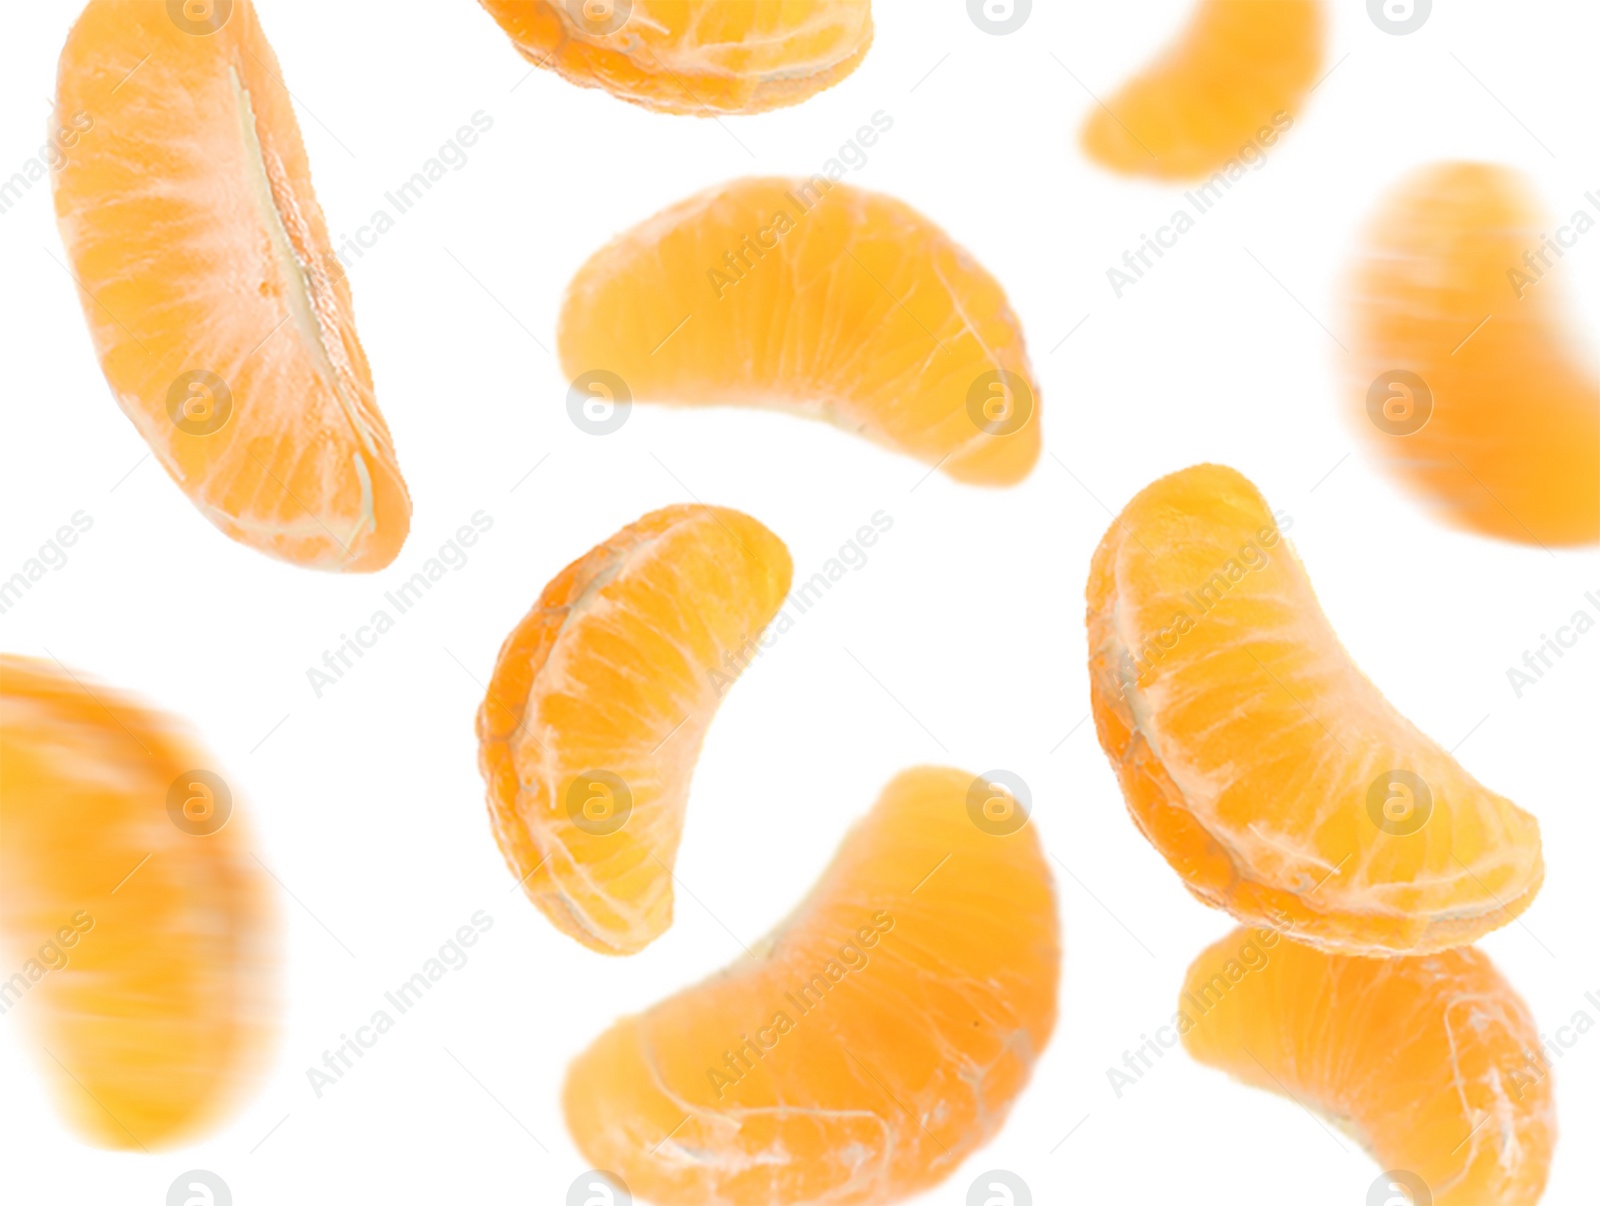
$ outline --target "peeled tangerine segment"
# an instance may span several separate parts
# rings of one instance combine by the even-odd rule
[[[1323,0],[1201,0],[1188,28],[1165,54],[1103,104],[1095,107],[1082,131],[1082,143],[1088,155],[1103,166],[1123,174],[1170,180],[1196,180],[1223,168],[1231,160],[1251,161],[1289,128],[1323,67]]]
[[[1179,1003],[1178,1026],[1191,1056],[1254,1087],[1282,1094],[1324,1115],[1359,1140],[1383,1167],[1424,1182],[1392,1177],[1390,1191],[1372,1200],[1399,1203],[1430,1201],[1437,1206],[1534,1206],[1543,1192],[1557,1133],[1552,1079],[1529,1008],[1481,951],[1467,947],[1422,957],[1376,959],[1326,954],[1287,940],[1274,931],[1239,929],[1207,950],[1191,965]]]
[[[146,0],[92,0],[74,26],[59,62],[58,111],[94,119],[53,174],[59,226],[102,369],[119,404],[172,478],[207,519],[236,541],[292,563],[325,570],[373,571],[393,561],[409,530],[410,503],[354,324],[349,285],[331,247],[288,91],[250,0],[224,5],[178,5]]]
[[[731,967],[611,1027],[572,1064],[563,1095],[567,1122],[579,1149],[595,1167],[617,1172],[637,1198],[669,1206],[876,1205],[900,1200],[941,1181],[997,1132],[1050,1039],[1056,1014],[1061,949],[1053,887],[1039,841],[1030,825],[1000,837],[975,823],[972,774],[927,767],[905,771],[887,786],[874,809],[852,831],[814,889],[794,913]]]
[[[1038,404],[1021,329],[998,282],[928,219],[898,200],[817,177],[744,179],[716,187],[671,207],[617,238],[589,259],[570,284],[560,320],[559,345],[563,369],[581,390],[594,375],[636,399],[686,404],[771,406],[822,419],[939,468],[959,481],[1002,486],[1025,478],[1040,453]]]
[[[558,928],[595,950],[610,954],[635,954],[664,932],[672,921],[672,874],[693,770],[707,729],[725,692],[757,649],[756,642],[788,594],[793,564],[783,543],[757,521],[735,510],[694,505],[659,509],[625,528],[559,573],[504,642],[476,722],[493,829],[503,854],[528,896]]]
[[[1320,610],[1305,571],[1256,488],[1232,468],[1202,464],[1159,480],[1136,496],[1107,531],[1095,554],[1087,589],[1089,666],[1096,725],[1136,823],[1199,899],[1256,925],[1287,915],[1298,940],[1342,954],[1416,955],[1469,943],[1526,910],[1542,884],[1544,869],[1537,821],[1476,781],[1450,755],[1396,711],[1354,664]]]
[[[850,75],[865,56],[874,36],[870,0],[611,0],[480,0],[525,58],[581,86],[602,88],[615,96],[656,111],[707,116],[756,113],[801,102]]]
[[[1600,542],[1600,381],[1569,329],[1560,277],[1567,248],[1597,223],[1592,213],[1582,208],[1566,222],[1549,223],[1522,177],[1510,170],[1484,163],[1441,163],[1419,170],[1388,195],[1368,232],[1352,280],[1354,418],[1385,467],[1452,524],[1488,536],[1549,546]]]
[[[246,831],[215,765],[174,720],[52,664],[0,654],[0,922],[16,974],[0,984],[0,1005],[31,1013],[41,1061],[69,1123],[89,1142],[114,1149],[152,1149],[199,1137],[241,1097],[270,1035],[276,1000],[276,924]]]

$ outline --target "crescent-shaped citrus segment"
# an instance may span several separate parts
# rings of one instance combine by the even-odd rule
[[[627,232],[590,258],[571,283],[562,312],[558,340],[563,369],[579,388],[589,372],[611,373],[634,399],[677,403],[767,405],[819,418],[938,467],[958,480],[991,485],[1014,484],[1030,471],[1041,448],[1036,394],[1021,329],[998,282],[930,221],[894,198],[817,178],[737,180],[690,198]]]
[[[1047,1044],[1055,1021],[1061,950],[1052,878],[1031,825],[999,837],[974,823],[973,776],[950,768],[918,768],[894,778],[797,911],[730,968],[608,1029],[571,1067],[563,1096],[568,1125],[586,1160],[620,1175],[639,1198],[668,1206],[885,1203],[896,1201],[940,1181],[997,1132]]]
[[[1518,174],[1486,163],[1446,163],[1427,167],[1406,180],[1385,200],[1365,239],[1351,285],[1353,415],[1385,467],[1453,524],[1478,533],[1526,543],[1573,545],[1600,542],[1600,377],[1583,361],[1568,331],[1559,274],[1567,248],[1598,222],[1589,201],[1567,220],[1550,223]]]
[[[1327,954],[1288,940],[1276,932],[1240,928],[1208,949],[1191,965],[1179,1003],[1178,1024],[1187,1051],[1201,1063],[1221,1069],[1246,1084],[1283,1095],[1324,1115],[1358,1139],[1384,1168],[1421,1179],[1435,1206],[1533,1206],[1542,1194],[1557,1136],[1551,1072],[1534,1019],[1525,1004],[1484,954],[1470,947],[1419,957],[1377,959]],[[1381,1201],[1423,1201],[1416,1184],[1399,1181],[1409,1191],[1386,1193]]]
[[[599,87],[622,99],[661,112],[710,116],[757,113],[798,103],[846,78],[861,63],[874,37],[870,0],[621,0],[480,0],[526,59],[584,87]]]
[[[728,687],[760,649],[757,642],[787,596],[793,566],[784,544],[757,521],[736,511],[695,505],[671,507],[646,515],[562,570],[504,642],[476,724],[493,830],[506,860],[527,894],[557,927],[591,948],[609,954],[637,953],[666,930],[672,921],[672,873],[691,779],[705,733]]]
[[[409,529],[410,502],[385,424],[376,407],[370,370],[356,334],[348,282],[331,248],[288,92],[250,2],[184,7],[147,0],[92,0],[72,30],[59,64],[58,111],[93,121],[53,173],[60,230],[103,370],[118,402],[167,471],[208,519],[236,541],[297,564],[329,570],[375,571],[393,560]],[[228,19],[212,33],[190,32],[178,17],[199,6]],[[212,22],[185,19],[202,30]]]
[[[1257,925],[1287,915],[1299,940],[1352,955],[1418,954],[1468,943],[1526,910],[1543,881],[1538,823],[1508,800],[1480,785],[1444,750],[1397,712],[1355,665],[1321,612],[1303,567],[1283,538],[1279,522],[1251,483],[1230,468],[1204,464],[1163,478],[1137,495],[1107,531],[1094,557],[1087,589],[1089,665],[1096,725],[1136,823],[1200,899]]]
[[[1323,65],[1323,17],[1321,0],[1201,0],[1190,25],[1171,49],[1103,104],[1097,104],[1081,132],[1085,152],[1102,166],[1123,174],[1171,180],[1199,179],[1224,168],[1232,161],[1254,166],[1293,122]]]
[[[46,663],[0,655],[0,920],[15,973],[0,983],[0,1013],[22,1004],[48,1057],[40,1060],[70,1124],[89,1142],[117,1149],[149,1149],[195,1138],[241,1097],[270,1035],[276,996],[276,925],[261,874],[225,780],[176,722],[117,692]]]

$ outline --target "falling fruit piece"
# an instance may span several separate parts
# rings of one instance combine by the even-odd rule
[[[1274,930],[1240,928],[1208,949],[1190,966],[1177,1017],[1184,1046],[1196,1060],[1325,1115],[1362,1144],[1384,1168],[1392,1189],[1372,1201],[1458,1206],[1534,1206],[1543,1192],[1557,1135],[1551,1069],[1530,1010],[1482,952],[1469,947],[1421,957],[1378,959],[1327,954],[1298,944]]]
[[[171,1145],[198,1137],[231,1109],[250,1082],[270,1037],[276,990],[276,923],[231,787],[175,721],[105,687],[41,661],[0,654],[0,927],[18,972],[0,985],[0,1003],[31,1013],[46,1069],[66,1118],[86,1140],[103,1147],[137,1150]]]
[[[771,406],[822,419],[935,466],[959,481],[1004,486],[1025,478],[1040,453],[1037,395],[1019,323],[997,281],[929,220],[894,198],[815,178],[738,180],[690,198],[635,227],[592,256],[570,284],[559,324],[561,365],[578,393],[604,382],[606,397],[688,404]]]
[[[1061,950],[1053,885],[1032,825],[994,823],[985,803],[996,790],[982,778],[945,768],[918,768],[895,778],[796,911],[731,967],[613,1026],[572,1063],[564,1093],[565,1114],[576,1144],[593,1166],[616,1171],[638,1198],[668,1206],[846,1205],[895,1202],[940,1182],[997,1132],[1049,1041],[1055,1021]]]
[[[1248,168],[1261,165],[1270,147],[1289,129],[1323,66],[1323,16],[1321,0],[1201,0],[1189,28],[1158,61],[1093,110],[1081,133],[1085,152],[1100,165],[1123,174],[1169,180],[1196,180],[1226,169],[1227,188]]]
[[[1231,468],[1203,464],[1161,479],[1137,495],[1108,529],[1094,557],[1087,589],[1089,667],[1096,725],[1136,823],[1199,899],[1254,925],[1291,917],[1297,940],[1340,953],[1376,955],[1420,954],[1466,944],[1520,915],[1542,886],[1544,866],[1537,822],[1510,801],[1478,784],[1450,755],[1396,711],[1356,666],[1321,612],[1303,567],[1284,539],[1282,525],[1250,482]]]
[[[480,0],[526,59],[584,87],[598,87],[622,99],[660,112],[709,116],[756,113],[799,103],[849,76],[865,57],[874,36],[870,0],[559,0]]]
[[[348,281],[331,248],[288,92],[250,0],[191,6],[140,0],[92,0],[74,26],[59,62],[58,111],[93,121],[53,170],[57,218],[101,366],[118,402],[168,473],[209,521],[243,544],[299,565],[326,570],[374,571],[392,562],[409,530],[410,503],[355,329]]]
[[[557,927],[591,948],[609,954],[635,954],[664,932],[672,921],[672,874],[694,767],[707,730],[727,689],[758,651],[757,642],[787,596],[793,566],[783,542],[755,520],[736,511],[695,505],[671,507],[645,515],[561,571],[503,644],[476,723],[494,833],[508,864],[529,897]]]
[[[1449,522],[1467,530],[1508,540],[1550,546],[1600,542],[1600,379],[1582,361],[1567,325],[1559,272],[1566,248],[1595,221],[1585,210],[1569,225],[1551,228],[1522,178],[1508,169],[1471,162],[1428,166],[1407,179],[1386,199],[1366,238],[1351,281],[1353,417],[1384,466]]]

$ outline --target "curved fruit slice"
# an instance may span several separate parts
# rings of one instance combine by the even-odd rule
[[[105,1147],[134,1149],[170,1145],[198,1135],[237,1100],[268,1040],[275,990],[276,922],[227,785],[175,721],[109,689],[42,662],[0,655],[0,920],[18,973],[0,984],[0,1004],[7,1010],[21,1000],[32,1013],[62,1110],[85,1139]]]
[[[1030,471],[1041,448],[1036,396],[1021,329],[998,283],[930,221],[896,199],[816,178],[738,180],[690,198],[633,228],[590,258],[570,284],[558,331],[562,367],[579,390],[592,374],[631,397],[675,403],[769,405],[822,419],[939,467],[958,480],[991,485],[1014,484]]]
[[[1284,541],[1276,519],[1252,484],[1232,469],[1205,464],[1162,478],[1139,494],[1109,528],[1095,555],[1088,584],[1088,639],[1093,707],[1101,743],[1117,770],[1133,819],[1199,899],[1256,924],[1287,916],[1301,942],[1352,954],[1418,954],[1468,943],[1527,909],[1542,883],[1544,866],[1536,820],[1478,783],[1455,760],[1396,711],[1355,665],[1322,614],[1302,565]]]
[[[1556,1139],[1555,1108],[1548,1066],[1534,1019],[1522,1000],[1482,952],[1467,947],[1424,957],[1376,959],[1325,954],[1284,939],[1275,932],[1240,928],[1201,954],[1188,972],[1177,1021],[1192,1057],[1255,1087],[1277,1092],[1324,1114],[1358,1139],[1384,1168],[1423,1180],[1435,1206],[1531,1206],[1541,1197]],[[1413,1184],[1380,1200],[1423,1201]]]
[[[920,767],[896,777],[795,913],[730,968],[613,1026],[572,1064],[564,1093],[565,1115],[578,1147],[596,1167],[615,1170],[639,1197],[665,1206],[889,1203],[939,1182],[997,1132],[1052,1035],[1062,954],[1053,888],[1038,838],[1027,824],[1000,837],[978,809],[993,790],[966,772]]]
[[[755,113],[799,103],[851,75],[868,51],[873,35],[870,0],[743,0],[733,4],[695,0],[480,0],[526,59],[584,87],[598,87],[632,103],[662,112],[711,116]]]
[[[1085,153],[1103,166],[1124,174],[1171,180],[1199,179],[1234,162],[1251,166],[1288,129],[1318,77],[1324,57],[1322,0],[1201,0],[1191,24],[1173,48],[1104,104],[1096,107],[1082,130]]]
[[[392,562],[409,529],[410,501],[373,394],[370,370],[355,331],[349,287],[330,245],[287,89],[249,0],[211,6],[92,0],[73,29],[60,59],[58,110],[92,122],[53,172],[59,224],[103,371],[120,405],[170,475],[208,519],[235,540],[282,559],[323,570],[372,571]]]
[[[673,868],[691,779],[705,734],[727,688],[759,650],[756,642],[787,596],[793,566],[783,542],[755,520],[736,511],[695,505],[671,507],[648,514],[562,570],[504,642],[476,723],[493,831],[508,863],[529,897],[557,927],[591,948],[609,954],[637,953],[671,926]]]
[[[1445,163],[1424,168],[1388,196],[1366,240],[1351,283],[1353,394],[1357,420],[1385,467],[1451,522],[1472,531],[1520,542],[1567,545],[1600,542],[1600,377],[1583,365],[1565,326],[1562,294],[1554,276],[1567,247],[1596,222],[1586,209],[1553,230],[1518,174],[1486,164]]]

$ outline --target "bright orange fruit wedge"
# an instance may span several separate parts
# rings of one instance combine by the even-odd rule
[[[1230,182],[1264,160],[1266,153],[1289,128],[1321,71],[1324,56],[1322,0],[1201,0],[1189,27],[1163,56],[1092,112],[1080,136],[1086,153],[1100,165],[1123,174],[1169,180],[1194,180],[1224,170]]]
[[[480,0],[526,59],[584,87],[599,87],[624,100],[661,112],[709,116],[756,113],[801,102],[850,75],[865,56],[874,36],[870,0],[555,0]]]
[[[672,875],[692,773],[706,732],[727,688],[758,651],[757,641],[787,596],[793,565],[783,543],[757,521],[736,511],[695,505],[653,511],[587,553],[556,577],[504,642],[476,722],[493,831],[508,864],[530,898],[557,927],[591,948],[609,954],[635,954],[664,932],[672,921]]]
[[[32,1016],[44,1066],[67,1118],[86,1141],[114,1149],[149,1149],[195,1138],[241,1097],[269,1037],[275,998],[276,922],[230,789],[207,756],[175,721],[101,685],[47,663],[6,655],[0,657],[0,923],[16,972],[0,984],[0,1013],[19,1005]]]
[[[997,1132],[1049,1040],[1055,1021],[1061,950],[1052,879],[1032,825],[995,824],[992,786],[958,770],[919,767],[894,779],[799,908],[736,964],[606,1031],[571,1067],[563,1096],[568,1125],[586,1160],[619,1175],[638,1198],[667,1206],[885,1203],[938,1183]]]
[[[1600,378],[1585,364],[1567,326],[1559,274],[1567,248],[1597,223],[1588,202],[1567,222],[1549,223],[1521,177],[1507,169],[1485,164],[1444,162],[1421,170],[1393,190],[1371,226],[1351,280],[1353,416],[1385,467],[1451,523],[1475,532],[1525,543],[1572,545],[1600,542]]]
[[[561,364],[577,390],[595,391],[594,381],[625,397],[672,403],[773,406],[825,421],[940,468],[956,480],[989,485],[1009,485],[1026,476],[1040,453],[1037,396],[1019,323],[996,280],[926,218],[894,198],[817,178],[737,180],[690,198],[625,233],[590,258],[570,284],[559,325]]]
[[[63,239],[103,371],[119,404],[167,471],[206,518],[235,540],[296,564],[327,570],[372,571],[392,562],[409,529],[410,503],[354,324],[349,285],[331,247],[287,89],[249,0],[186,6],[151,0],[92,0],[74,27],[59,62],[58,111],[93,115],[94,123],[54,172],[55,204]]]
[[[1135,822],[1201,900],[1256,925],[1286,915],[1299,940],[1344,954],[1421,954],[1468,943],[1526,910],[1542,883],[1544,868],[1536,820],[1478,783],[1443,749],[1398,713],[1356,666],[1321,612],[1303,567],[1285,541],[1278,520],[1251,483],[1231,468],[1203,464],[1158,480],[1133,499],[1107,531],[1094,557],[1087,589],[1089,663],[1095,721]]]
[[[1275,931],[1239,929],[1207,950],[1190,966],[1176,1021],[1189,1054],[1249,1085],[1291,1097],[1354,1136],[1389,1173],[1389,1191],[1376,1200],[1452,1206],[1534,1206],[1543,1192],[1557,1133],[1551,1075],[1534,1019],[1526,1005],[1483,953],[1469,947],[1422,957],[1378,959],[1325,954],[1284,938]]]

